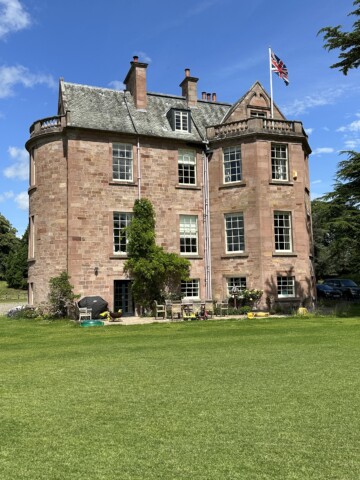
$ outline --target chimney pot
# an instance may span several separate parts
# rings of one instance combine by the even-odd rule
[[[133,60],[136,64],[138,61],[138,59],[139,57],[135,55],[134,57],[133,55]]]
[[[210,101],[211,101],[211,94],[209,93],[207,93],[207,100]]]
[[[216,92],[212,93],[212,101],[215,102],[216,102],[217,97],[216,99],[216,93],[214,93]]]
[[[202,100],[206,100],[206,93],[204,90],[202,93]]]
[[[190,69],[189,68],[185,68],[185,76],[188,77],[190,76]]]

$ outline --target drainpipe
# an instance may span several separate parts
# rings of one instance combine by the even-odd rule
[[[137,160],[138,174],[137,178],[138,184],[138,198],[140,201],[141,197],[141,166],[140,147],[140,141],[138,136],[137,141]]]
[[[209,185],[208,164],[209,158],[206,152],[207,151],[203,151],[203,185],[204,191],[203,200],[204,214],[203,212],[204,226],[204,256],[205,278],[205,285],[206,299],[211,301],[212,297],[212,288],[211,265],[211,248],[210,225],[210,218],[209,195]],[[208,145],[208,141],[204,141],[206,149]]]

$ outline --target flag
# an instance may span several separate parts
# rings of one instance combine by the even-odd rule
[[[275,72],[280,78],[284,80],[285,84],[287,85],[289,84],[288,75],[288,70],[286,66],[283,62],[284,61],[280,60],[271,50],[271,70]]]

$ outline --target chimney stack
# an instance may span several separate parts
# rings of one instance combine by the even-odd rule
[[[197,86],[198,78],[192,77],[190,75],[190,69],[186,67],[185,72],[185,77],[180,86],[182,89],[182,94],[186,99],[187,103],[189,107],[195,107],[197,104]]]
[[[207,101],[211,101],[211,93],[207,93]]]
[[[131,66],[126,77],[124,81],[125,87],[126,85],[126,90],[130,92],[134,99],[134,104],[137,109],[146,109],[147,105],[146,84],[146,70],[149,64],[143,63],[138,61],[138,56],[134,56],[132,62],[130,62]]]
[[[206,100],[206,93],[204,90],[202,93],[202,100]]]
[[[212,93],[212,101],[215,102],[216,102],[217,97],[216,99],[216,93]]]

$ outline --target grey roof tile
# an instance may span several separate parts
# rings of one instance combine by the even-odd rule
[[[167,117],[167,112],[172,108],[188,109],[185,98],[181,97],[151,93],[147,94],[147,110],[136,110],[131,93],[63,82],[63,98],[67,100],[64,109],[70,111],[70,125],[76,127],[145,135],[189,141],[200,141],[205,138],[206,126],[219,124],[232,105],[210,102],[198,101],[197,107],[191,108],[192,124],[191,133],[176,132],[172,130]]]

